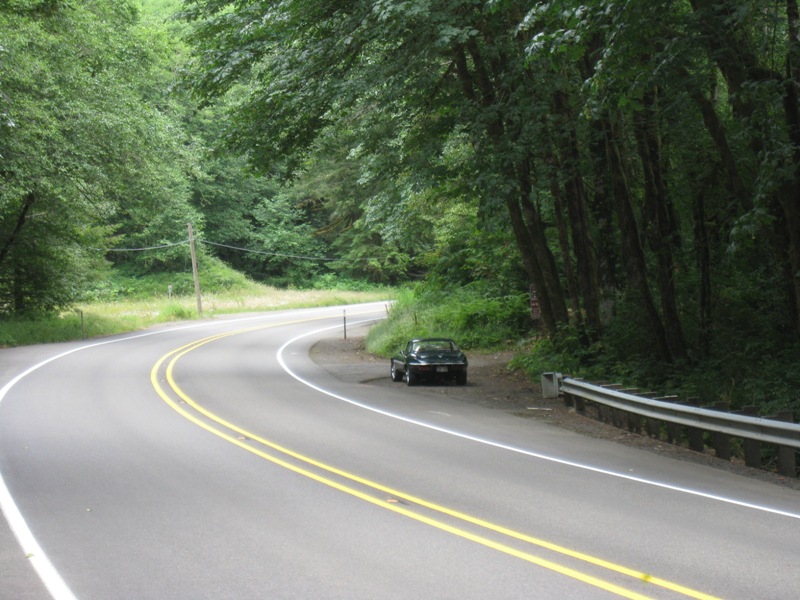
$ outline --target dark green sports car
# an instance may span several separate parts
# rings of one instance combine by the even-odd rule
[[[424,338],[410,340],[407,344],[405,349],[391,358],[391,379],[397,382],[405,380],[409,387],[421,381],[454,381],[459,385],[465,385],[467,381],[467,375],[468,361],[466,355],[461,351],[453,340],[446,338]]]

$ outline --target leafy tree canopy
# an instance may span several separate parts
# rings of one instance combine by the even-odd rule
[[[102,272],[103,249],[118,244],[142,245],[175,238],[193,216],[186,202],[185,157],[159,70],[169,56],[165,37],[142,24],[135,4],[126,0],[89,0],[77,4],[53,1],[20,0],[0,5],[0,54],[0,116],[0,179],[0,312],[34,312],[67,306],[80,294],[86,281]]]
[[[673,369],[711,359],[739,335],[762,340],[764,348],[796,343],[800,332],[800,203],[797,196],[800,158],[800,46],[797,1],[767,4],[753,0],[563,1],[466,0],[428,1],[295,0],[238,2],[186,0],[183,16],[191,25],[191,88],[196,97],[210,103],[245,85],[221,139],[263,173],[278,169],[288,181],[320,182],[319,167],[330,174],[351,170],[354,181],[326,202],[347,228],[350,253],[370,245],[402,252],[408,268],[423,267],[460,283],[481,252],[461,238],[446,237],[453,218],[460,215],[459,227],[493,244],[515,240],[509,252],[539,296],[542,330],[552,335],[569,326],[587,351],[586,360],[633,361],[663,379]],[[745,317],[747,305],[758,307],[765,320]]]

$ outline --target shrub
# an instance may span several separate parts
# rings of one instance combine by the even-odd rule
[[[367,339],[368,350],[387,357],[413,337],[452,337],[463,349],[494,348],[529,333],[531,324],[528,311],[527,297],[520,294],[494,298],[483,296],[467,286],[451,293],[428,289],[419,286],[415,289],[408,289],[402,292],[390,312],[390,318],[372,328]]]

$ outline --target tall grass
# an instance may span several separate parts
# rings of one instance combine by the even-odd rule
[[[488,297],[480,292],[465,287],[453,292],[444,293],[429,290],[422,292],[407,289],[399,292],[389,314],[389,319],[376,324],[367,335],[367,347],[369,351],[386,357],[404,345],[408,339],[422,337],[446,337],[454,339],[463,349],[493,349],[514,343],[530,331],[530,321],[528,317],[527,296],[523,294],[500,297]]]
[[[0,347],[7,347],[93,338],[141,330],[159,324],[177,321],[199,319],[195,295],[169,296],[165,293],[159,296],[142,297],[141,291],[126,297],[88,302],[60,314],[34,320],[16,319],[0,321]],[[387,289],[378,289],[371,291],[327,290],[283,290],[250,282],[244,287],[218,291],[201,296],[202,318],[212,318],[218,315],[266,311],[282,309],[331,306],[391,299],[394,291]]]

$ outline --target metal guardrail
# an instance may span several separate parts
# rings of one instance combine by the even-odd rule
[[[629,393],[610,386],[602,386],[563,376],[557,373],[544,373],[542,377],[542,388],[545,396],[563,395],[567,404],[575,404],[581,413],[586,400],[611,410],[624,414],[629,429],[635,429],[641,425],[631,426],[635,422],[646,421],[648,433],[658,435],[658,429],[654,424],[666,423],[671,425],[673,430],[677,427],[685,427],[690,434],[690,448],[703,451],[702,431],[711,432],[715,439],[713,444],[720,458],[730,458],[730,451],[720,452],[720,447],[727,446],[729,437],[745,439],[747,466],[760,466],[760,448],[753,449],[753,443],[778,446],[780,462],[779,469],[785,475],[797,476],[795,454],[800,448],[800,424],[702,407]],[[758,465],[750,464],[758,461]]]

